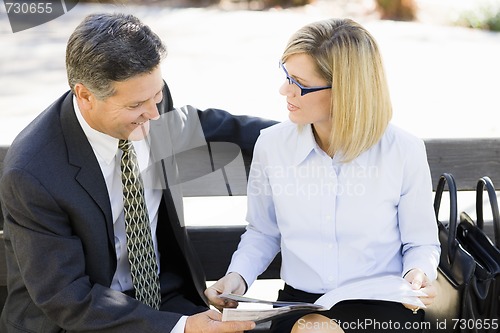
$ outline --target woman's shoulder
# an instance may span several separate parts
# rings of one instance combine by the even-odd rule
[[[266,128],[261,131],[259,139],[262,140],[276,140],[289,137],[293,135],[297,135],[298,131],[297,125],[288,120],[281,122]]]
[[[398,126],[391,123],[388,126],[383,136],[382,140],[392,144],[395,144],[404,147],[407,149],[413,147],[424,146],[423,140],[414,134]]]

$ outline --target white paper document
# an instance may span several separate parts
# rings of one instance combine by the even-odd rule
[[[412,305],[416,307],[425,308],[425,306],[418,297],[427,295],[419,290],[413,290],[408,282],[400,276],[387,276],[373,277],[349,283],[328,292],[322,296],[314,303],[288,302],[261,300],[233,294],[224,294],[219,297],[247,304],[251,304],[251,307],[225,308],[222,315],[222,321],[249,320],[259,323],[265,321],[293,312],[300,311],[305,312],[303,313],[327,310],[339,302],[344,300],[367,299],[390,301],[408,304]]]
[[[409,282],[400,276],[390,275],[387,276],[373,277],[349,283],[328,292],[319,298],[315,303],[319,305],[330,308],[337,303],[344,300],[363,299],[368,299],[388,301],[403,303],[422,308],[426,307],[418,297],[427,295],[420,290],[413,290]]]
[[[328,310],[324,307],[313,303],[293,302],[270,301],[257,299],[231,294],[224,294],[219,297],[247,304],[243,307],[239,306],[238,308],[223,308],[222,321],[234,321],[247,320],[254,321],[257,323],[269,320],[288,313],[300,311],[305,314],[309,312]]]

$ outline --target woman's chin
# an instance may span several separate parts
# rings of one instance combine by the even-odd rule
[[[295,114],[291,112],[289,114],[289,120],[294,123],[298,125],[305,125],[309,123],[305,121],[299,117]]]

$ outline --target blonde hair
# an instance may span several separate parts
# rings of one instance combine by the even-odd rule
[[[329,19],[310,24],[297,31],[291,38],[286,47],[281,59],[283,63],[291,56],[295,54],[306,54],[312,57],[319,74],[332,85],[331,113],[332,128],[328,151],[331,155],[340,153],[344,162],[351,161],[379,141],[386,129],[392,117],[392,107],[381,56],[375,40],[367,30],[357,23],[349,19]]]

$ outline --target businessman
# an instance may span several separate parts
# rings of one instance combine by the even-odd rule
[[[177,163],[178,154],[214,141],[234,142],[244,151],[251,151],[260,130],[275,122],[244,116],[234,116],[222,110],[210,109],[203,111],[188,106],[175,110],[169,89],[162,77],[161,63],[165,56],[165,48],[158,36],[134,16],[121,14],[96,14],[87,16],[69,38],[66,55],[67,72],[70,89],[44,111],[16,137],[7,154],[0,184],[0,194],[4,207],[5,224],[4,228],[8,273],[8,296],[0,320],[0,332],[240,332],[254,328],[254,322],[222,322],[220,313],[209,309],[204,295],[205,279],[199,262],[192,249],[183,223],[181,194],[178,189],[183,170]]]

